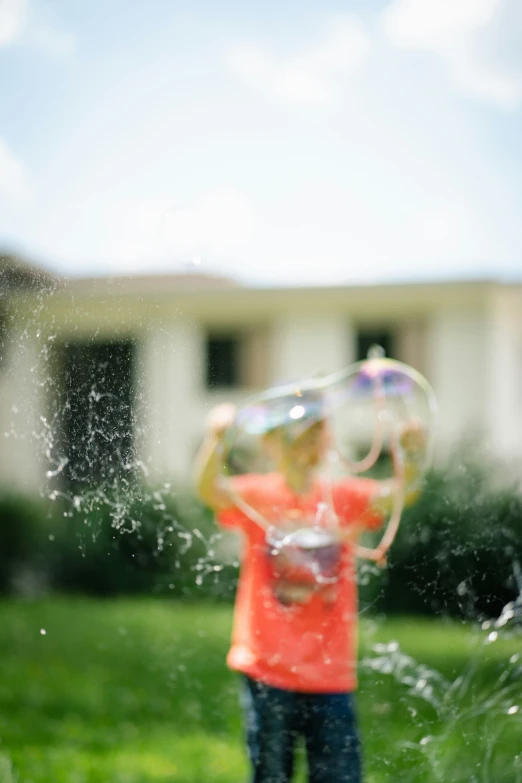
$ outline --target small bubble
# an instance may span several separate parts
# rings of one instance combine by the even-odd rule
[[[516,714],[519,710],[519,706],[518,705],[514,705],[508,709],[507,714],[510,715]]]
[[[496,627],[501,627],[505,625],[515,616],[515,612],[511,605],[507,605],[503,611],[501,616],[496,623]]]
[[[46,635],[46,631],[43,627],[41,630],[40,628],[40,634],[42,635]]]
[[[492,643],[496,641],[498,637],[498,632],[496,631],[492,631],[489,635],[487,641],[489,642],[487,643]]]
[[[49,537],[48,537],[50,541],[54,541],[55,540],[55,536],[52,534],[50,534]]]
[[[516,663],[519,659],[520,656],[517,652],[510,657],[509,662],[512,664]]]
[[[424,736],[420,741],[420,745],[426,745],[433,740],[431,736]]]

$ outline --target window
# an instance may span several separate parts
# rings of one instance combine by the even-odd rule
[[[384,349],[386,357],[395,358],[396,346],[396,341],[394,332],[390,329],[382,328],[363,328],[358,331],[357,337],[356,356],[357,361],[363,360],[367,358],[369,349],[374,345],[377,345]]]
[[[239,334],[218,335],[214,334],[208,334],[206,341],[206,388],[229,388],[238,386],[240,382],[240,364],[241,338]]]
[[[272,352],[272,332],[269,324],[255,324],[225,331],[210,329],[205,338],[204,374],[203,378],[207,389],[227,389],[238,388],[262,390],[269,384]]]

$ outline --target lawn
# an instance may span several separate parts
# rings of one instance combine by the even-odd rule
[[[38,602],[7,602],[0,604],[0,783],[208,783],[233,783],[245,780],[247,767],[242,746],[236,677],[225,669],[224,661],[230,630],[231,612],[227,606],[183,605],[172,601],[146,600],[98,602],[81,599],[55,599]],[[517,658],[522,639],[504,632],[488,637],[491,631],[435,621],[362,619],[360,634],[361,649],[359,707],[364,742],[367,783],[429,783],[436,781],[514,783],[522,780],[522,669]]]

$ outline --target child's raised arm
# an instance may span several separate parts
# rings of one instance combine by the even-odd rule
[[[356,545],[361,534],[368,526],[368,519],[372,521],[371,528],[376,518],[383,521],[393,510],[397,478],[381,481],[375,479],[358,477],[357,482],[361,495],[367,499],[366,512],[362,514],[359,522],[343,529],[343,538]],[[400,444],[403,450],[405,490],[404,507],[412,506],[417,500],[421,493],[419,481],[422,475],[422,462],[420,458],[424,451],[426,434],[422,426],[414,421],[404,427],[400,435]]]
[[[205,438],[196,458],[195,465],[195,483],[198,494],[202,501],[214,511],[219,511],[230,507],[231,503],[230,497],[219,486],[219,478],[222,472],[222,453],[221,446],[225,433],[232,424],[235,418],[236,412],[235,406],[228,404],[223,404],[213,409],[207,419]]]
[[[426,440],[426,434],[422,425],[415,421],[404,426],[400,435],[400,444],[403,450],[404,464],[404,480],[405,484],[404,507],[412,506],[418,499],[421,493],[419,483],[422,473],[422,463],[420,458],[424,451]],[[380,483],[380,490],[374,498],[372,504],[375,509],[388,515],[392,508],[396,478]]]

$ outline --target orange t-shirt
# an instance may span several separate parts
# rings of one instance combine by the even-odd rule
[[[357,589],[353,545],[342,544],[340,575],[333,594],[326,600],[319,590],[306,603],[285,605],[276,598],[265,531],[237,507],[219,511],[217,518],[222,526],[241,530],[246,538],[236,599],[232,643],[227,659],[230,668],[277,688],[310,693],[351,692],[356,688],[357,632]],[[323,493],[320,481],[304,498],[299,498],[288,488],[280,474],[274,473],[268,475],[252,474],[233,478],[233,486],[245,501],[258,510],[274,525],[298,507],[301,512],[313,517]],[[334,509],[342,526],[358,523],[369,529],[380,527],[383,517],[371,508],[370,502],[378,485],[374,480],[351,478],[334,484],[332,494]]]

